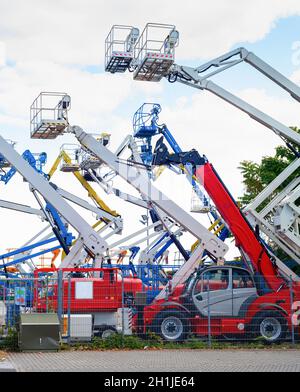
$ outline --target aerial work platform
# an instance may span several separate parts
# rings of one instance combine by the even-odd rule
[[[129,70],[134,73],[134,80],[159,82],[164,77],[168,74],[175,61],[175,50],[179,41],[179,34],[174,25],[170,25],[153,23],[148,23],[140,36],[138,28],[130,26],[114,25],[107,36],[105,43],[105,71],[112,73],[123,73]]]
[[[133,54],[134,46],[139,36],[139,30],[131,26],[124,26],[114,25],[110,31],[105,41],[105,71],[112,73],[124,73],[129,67],[133,59]]]
[[[31,139],[54,139],[58,136],[62,135],[68,126],[68,111],[70,108],[71,100],[69,95],[63,93],[42,92],[35,100],[31,106]]]
[[[135,46],[135,60],[137,67],[134,73],[134,80],[159,82],[165,75],[167,75],[175,61],[175,49],[178,43],[179,38],[179,34],[175,27],[176,26],[162,24],[148,23],[145,28]]]

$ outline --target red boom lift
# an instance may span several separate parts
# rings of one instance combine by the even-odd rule
[[[169,293],[167,298],[160,298],[149,306],[144,308],[144,321],[145,329],[149,328],[169,341],[182,341],[191,333],[195,335],[207,335],[209,330],[213,336],[237,336],[241,338],[261,336],[267,342],[277,342],[284,339],[293,331],[297,337],[299,327],[292,328],[292,309],[295,302],[300,300],[300,285],[294,282],[291,287],[288,277],[281,272],[256,231],[252,228],[212,165],[195,150],[189,152],[170,155],[161,137],[157,144],[153,161],[153,165],[192,165],[194,174],[204,187],[216,206],[234,237],[247,268],[239,268],[232,266],[217,266],[205,268],[200,267],[198,271],[195,271],[184,285],[179,286]]]

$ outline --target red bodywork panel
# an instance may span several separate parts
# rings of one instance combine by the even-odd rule
[[[196,177],[203,185],[206,191],[215,204],[225,222],[228,226],[230,231],[234,235],[237,247],[241,248],[249,257],[253,266],[265,279],[267,283],[272,290],[276,291],[287,282],[278,275],[276,266],[274,266],[267,253],[264,247],[257,238],[253,230],[231,196],[229,192],[224,185],[213,167],[210,163],[207,163],[196,170]]]
[[[250,325],[256,315],[261,312],[269,310],[278,311],[286,318],[288,326],[291,328],[291,297],[289,289],[282,289],[279,293],[273,292],[259,297],[252,302],[249,306],[246,313],[241,318],[237,317],[211,317],[211,332],[212,336],[216,336],[229,334],[238,335],[243,335],[247,332],[246,327]],[[176,309],[183,312],[188,316],[181,299],[179,290],[177,290],[177,296],[173,295],[168,298],[168,301],[160,300],[146,307],[144,313],[145,330],[152,324],[156,316],[162,311],[168,309]],[[204,336],[208,336],[208,317],[200,315],[200,313],[196,313],[195,316],[190,317],[191,332],[197,335]],[[299,299],[299,285],[296,289]]]

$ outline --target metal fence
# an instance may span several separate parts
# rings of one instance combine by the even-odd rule
[[[156,269],[150,268],[137,271],[137,275],[121,269],[85,269],[56,271],[50,270],[40,270],[32,277],[1,279],[0,284],[0,337],[5,337],[11,329],[17,328],[20,315],[24,313],[57,313],[60,323],[61,341],[70,344],[78,342],[90,342],[96,338],[105,339],[114,334],[124,336],[136,336],[149,344],[154,342],[167,343],[190,343],[204,342],[210,347],[215,341],[236,343],[251,342],[259,342],[270,344],[285,342],[296,343],[299,335],[300,304],[297,300],[297,289],[291,279],[276,292],[268,290],[262,282],[258,283],[251,275],[240,269],[213,268],[202,274],[196,272],[183,284],[175,288],[169,287],[168,283],[176,271],[168,266],[169,270]],[[169,291],[158,301],[156,297],[166,283]]]

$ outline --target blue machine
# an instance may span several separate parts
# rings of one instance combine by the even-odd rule
[[[47,161],[47,153],[43,152],[37,156],[37,157],[28,150],[26,150],[22,155],[22,156],[30,165],[32,167],[39,173],[46,177],[47,179],[47,175],[43,172],[43,168],[45,165]],[[7,173],[0,175],[0,181],[2,181],[6,184],[9,182],[16,173],[17,172],[15,168],[11,167],[9,171]],[[1,161],[1,157],[0,155],[0,159]]]
[[[50,203],[47,202],[45,210],[51,217],[53,221],[53,224],[52,228],[56,238],[53,238],[43,241],[31,245],[6,254],[0,255],[0,260],[3,260],[21,253],[26,252],[45,245],[49,244],[58,240],[60,245],[32,254],[24,256],[10,263],[0,265],[0,269],[6,270],[6,268],[26,261],[32,258],[37,257],[61,248],[67,253],[69,253],[69,246],[71,246],[74,238],[72,234],[68,232],[58,213]],[[40,174],[48,180],[48,175],[43,172],[43,168],[47,162],[47,154],[43,152],[39,154],[34,154],[27,150],[21,155],[29,164],[32,167]],[[7,185],[17,172],[15,168],[11,167],[5,174],[0,175],[0,181]]]
[[[133,124],[134,138],[142,142],[140,149],[140,155],[145,165],[149,167],[152,163],[153,155],[152,140],[154,136],[162,135],[166,140],[173,151],[177,154],[182,152],[182,150],[178,144],[170,131],[165,124],[160,125],[158,124],[159,118],[159,114],[161,113],[162,109],[160,105],[155,103],[144,103],[137,111],[134,115]],[[197,183],[193,178],[192,174],[192,170],[188,165],[186,169],[189,174],[188,178],[194,191],[201,201],[204,207],[209,207],[209,201],[205,195],[202,192]],[[227,228],[225,227],[219,232],[218,236],[222,241],[226,240],[230,234]],[[214,210],[210,209],[210,214],[214,221],[218,220],[218,215]],[[171,238],[168,246],[166,245],[164,250],[166,250],[173,242]]]

